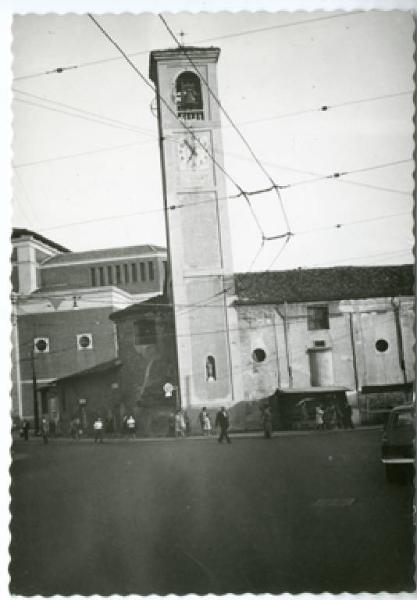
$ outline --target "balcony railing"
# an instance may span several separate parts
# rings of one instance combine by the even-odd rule
[[[186,120],[204,120],[204,114],[203,110],[180,110],[179,108],[178,113],[178,117],[183,119]]]

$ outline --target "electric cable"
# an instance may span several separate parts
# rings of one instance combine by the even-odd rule
[[[336,172],[326,175],[312,179],[288,184],[280,187],[285,187],[285,189],[296,187],[302,185],[313,183],[327,179],[338,179],[347,175],[351,174],[355,174],[375,170],[407,163],[412,162],[413,159],[409,158],[380,164],[369,167],[354,169],[347,171]],[[271,189],[262,190],[251,192],[246,192],[247,195],[251,195],[259,193],[263,193],[270,190]],[[401,192],[397,191],[397,193],[403,193]]]
[[[288,218],[279,189],[279,188],[257,156],[253,149],[234,121],[224,107],[218,97],[213,91],[207,80],[201,72],[184,47],[180,43],[178,39],[164,18],[162,14],[158,14],[170,35],[176,43],[179,49],[180,49],[204,83],[210,95],[214,100],[237,134],[262,172],[270,182],[277,195],[281,208],[282,213],[288,230],[291,229]],[[243,194],[257,223],[259,222],[255,215],[254,210],[247,195]],[[264,236],[262,228],[259,223],[258,225],[262,236]]]
[[[18,89],[12,87],[12,91],[31,98],[56,105],[85,115],[103,120],[113,124],[119,125],[125,128],[129,128],[149,136],[155,138],[154,132],[149,129],[143,128],[138,125],[129,123],[90,111],[59,101],[54,100]]]
[[[143,135],[148,135],[150,134],[145,134],[141,131],[130,127],[126,127],[102,120],[96,119],[82,114],[72,113],[68,111],[50,106],[43,105],[39,103],[32,101],[26,100],[19,98],[14,98],[14,101],[23,104],[39,108],[50,111],[56,113],[62,114],[76,118],[85,120],[90,122],[97,123],[109,127],[125,131],[136,133]]]
[[[153,92],[175,118],[184,130],[185,129],[193,139],[203,150],[210,158],[216,166],[236,188],[240,194],[242,189],[224,168],[215,158],[212,154],[199,139],[192,127],[187,126],[178,116],[167,101],[164,99],[154,85],[149,82],[136,65],[132,62],[128,56],[120,46],[107,32],[101,25],[92,15],[91,13],[87,13],[88,16],[101,32],[115,47],[135,72],[141,79]]]
[[[174,332],[164,333],[160,333],[158,337],[161,338],[173,338],[177,337],[182,338],[190,338],[216,334],[219,333],[225,333],[227,329],[219,328],[219,329],[199,331],[192,333],[182,333],[175,335]],[[57,350],[51,350],[47,353],[42,353],[36,354],[36,358],[49,355],[47,354],[57,354],[71,350],[76,350],[75,342],[69,346],[66,346]],[[276,323],[266,323],[261,325],[257,323],[256,328],[257,330],[268,329],[283,329],[284,325]],[[241,327],[228,328],[230,332],[240,332],[251,331],[253,328],[249,323],[248,325]],[[339,336],[335,336],[334,340],[338,339],[341,340],[346,337],[350,337],[350,333]],[[109,339],[114,339],[114,334],[109,334],[101,337],[109,337]],[[47,335],[34,335],[34,337],[51,337]],[[21,361],[24,362],[31,360],[31,358],[22,358]],[[33,339],[24,345],[33,345]],[[304,348],[299,350],[301,355],[305,352]],[[239,304],[243,307],[248,306],[247,304]],[[283,300],[277,304],[283,304]],[[362,311],[364,314],[370,311]],[[386,322],[390,321],[388,316]],[[117,360],[116,356],[113,360]]]
[[[14,169],[19,169],[43,164],[81,157],[93,155],[110,151],[113,151],[126,148],[137,147],[155,142],[157,138],[147,140],[112,146],[101,148],[94,150],[87,151],[54,157],[14,164],[12,165]]]
[[[247,35],[254,34],[273,29],[284,28],[306,24],[310,24],[315,22],[354,15],[363,13],[363,11],[352,11],[348,13],[334,14],[327,16],[293,23],[283,24],[278,24],[270,27],[243,31],[210,38],[200,39],[192,43],[196,44],[203,43]],[[23,80],[53,74],[60,74],[68,70],[78,69],[121,60],[119,56],[85,62],[74,65],[59,67],[30,74],[15,77],[13,81]],[[148,54],[152,49],[147,49],[128,54],[127,56],[132,57]]]
[[[362,187],[370,189],[403,195],[410,196],[411,192],[370,184],[342,178],[333,178],[332,180],[340,183]],[[328,175],[311,171],[299,169],[285,165],[281,165],[274,162],[263,160],[263,163],[269,166],[296,173],[302,174],[311,175],[324,180],[328,178]],[[251,159],[243,155],[231,152],[224,152],[225,155],[241,160],[248,161]],[[266,188],[265,191],[268,192],[271,188]]]
[[[279,186],[273,185],[269,187],[258,189],[251,191],[242,191],[241,195],[251,196],[263,194],[267,193],[273,190],[277,187],[281,189],[287,189],[297,187],[301,185],[314,183],[328,179],[338,179],[349,174],[353,174],[375,170],[406,163],[414,161],[411,158],[409,159],[404,159],[362,168],[358,169],[353,169],[349,171],[344,171],[336,172],[311,179],[287,184],[283,184]],[[408,192],[397,191],[395,193],[403,193],[410,195]]]
[[[361,104],[387,99],[395,98],[413,94],[412,90],[406,91],[380,95],[362,99],[358,99],[349,101],[326,105],[322,105],[317,108],[306,109],[287,113],[243,121],[239,121],[239,125],[242,126],[256,124],[287,118],[301,116],[307,114],[312,114],[320,112],[327,112],[337,108],[341,108]]]
[[[278,252],[275,256],[270,264],[267,268],[267,271],[270,271],[276,262],[281,256],[286,249],[292,237],[292,233],[287,233],[285,236],[284,242]]]

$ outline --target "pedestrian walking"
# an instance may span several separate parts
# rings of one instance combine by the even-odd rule
[[[181,410],[178,410],[175,416],[175,437],[185,437],[186,424],[185,421],[184,416]]]
[[[344,425],[344,407],[341,407],[340,404],[336,404],[335,410],[336,412],[336,424],[338,429],[340,429],[345,426]]]
[[[324,412],[323,408],[319,405],[317,405],[315,411],[316,409],[316,429],[320,430],[324,430]]]
[[[103,422],[102,420],[99,416],[95,421],[93,425],[94,433],[94,443],[98,442],[102,443],[103,441]]]
[[[185,411],[183,411],[184,420],[185,426],[185,435],[191,435],[191,424],[190,419],[187,412]]]
[[[272,431],[272,415],[271,410],[269,406],[266,406],[263,411],[263,419],[264,437],[267,439],[271,439]]]
[[[203,436],[209,436],[211,433],[212,426],[211,425],[211,419],[206,407],[203,407],[203,408],[199,414],[199,419],[202,432]]]
[[[168,436],[170,437],[174,437],[175,435],[175,416],[176,416],[174,412],[171,412],[168,419]]]
[[[25,441],[28,441],[29,436],[29,432],[30,424],[27,420],[23,420],[22,422],[21,429],[22,434]]]
[[[79,439],[79,438],[81,431],[81,427],[80,420],[77,416],[71,421],[70,426],[70,432],[72,439]]]
[[[354,427],[352,420],[352,408],[347,400],[343,408],[343,420],[344,428],[348,428],[353,429]]]
[[[133,416],[134,415],[130,415],[126,421],[127,431],[130,438],[134,438],[136,433],[136,422]]]
[[[48,420],[44,417],[42,417],[41,424],[41,433],[44,445],[48,443],[49,433],[49,424]]]
[[[333,428],[335,423],[336,411],[334,405],[335,404],[331,404],[327,406],[326,407],[324,411],[324,423],[325,429],[331,429]]]
[[[222,407],[216,416],[215,426],[220,429],[220,434],[218,440],[219,443],[222,443],[223,439],[226,439],[227,443],[231,444],[231,440],[228,434],[229,424],[229,416],[225,408],[226,407]]]

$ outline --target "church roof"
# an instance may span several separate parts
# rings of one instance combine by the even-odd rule
[[[116,320],[131,316],[133,314],[142,314],[146,312],[160,313],[174,310],[172,304],[164,294],[160,294],[152,297],[142,302],[133,304],[124,309],[116,311],[109,315],[109,319]]]
[[[36,240],[54,249],[64,253],[69,253],[70,251],[69,249],[45,237],[38,233],[28,229],[24,228],[12,228],[11,240],[16,242],[19,238],[26,237],[31,237]]]
[[[60,382],[71,379],[86,377],[93,375],[99,375],[103,373],[120,367],[122,363],[119,359],[114,359],[101,363],[89,368],[77,371],[65,376],[56,379],[55,382]]]
[[[92,261],[99,259],[106,259],[110,260],[130,257],[135,256],[166,253],[166,247],[147,244],[145,245],[133,246],[112,248],[74,252],[64,255],[59,255],[52,257],[44,262],[43,265],[50,265],[54,264],[59,265],[69,262],[80,261]]]
[[[236,304],[277,304],[285,302],[302,302],[325,301],[398,296],[414,296],[414,266],[410,264],[401,265],[369,266],[348,266],[338,267],[245,273],[238,273],[234,275],[237,299]]]

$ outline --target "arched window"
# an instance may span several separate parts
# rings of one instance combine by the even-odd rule
[[[201,90],[201,85],[199,77],[194,73],[189,71],[185,71],[178,76],[175,87],[177,110],[178,117],[189,120],[204,120],[202,95]]]
[[[212,382],[216,380],[216,372],[215,359],[213,356],[209,355],[206,360],[206,381],[208,382]]]

